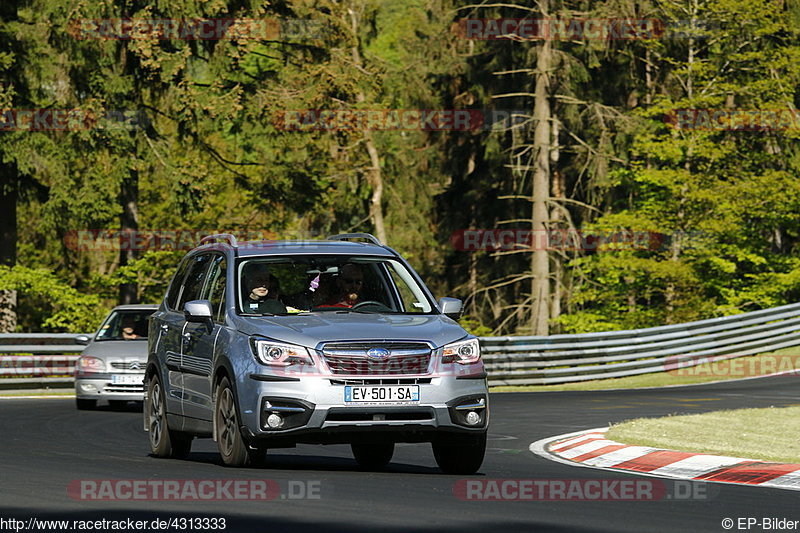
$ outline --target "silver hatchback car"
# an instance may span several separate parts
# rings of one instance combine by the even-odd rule
[[[415,271],[397,253],[366,234],[344,234],[323,241],[238,243],[232,235],[209,236],[183,259],[163,301],[150,320],[144,423],[155,457],[187,456],[194,437],[213,437],[225,465],[242,466],[261,461],[268,448],[293,447],[298,443],[349,444],[360,466],[379,469],[390,462],[397,442],[431,442],[436,462],[445,473],[471,474],[479,470],[484,457],[489,416],[487,383],[478,340],[457,324],[462,302],[448,297],[436,302]],[[350,242],[358,237],[369,242]]]
[[[157,305],[145,305],[124,305],[115,307],[104,320],[94,336],[81,339],[88,344],[75,364],[75,381],[76,407],[81,410],[94,409],[98,400],[107,400],[111,406],[118,406],[131,401],[144,401],[144,374],[147,357],[147,339],[148,317],[157,309]]]

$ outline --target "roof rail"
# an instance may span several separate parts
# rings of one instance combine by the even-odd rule
[[[210,235],[203,237],[200,241],[200,245],[216,241],[221,239],[224,240],[233,247],[236,248],[238,247],[238,243],[234,235],[227,233],[218,234]]]
[[[343,241],[356,238],[365,239],[378,246],[383,246],[381,242],[377,238],[371,234],[367,233],[344,233],[327,237],[326,241],[327,240],[332,240]]]

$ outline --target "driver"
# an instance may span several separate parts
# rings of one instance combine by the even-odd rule
[[[134,316],[123,316],[121,323],[121,335],[124,340],[130,340],[139,339],[140,337],[135,331],[136,322]]]
[[[352,263],[347,263],[342,266],[336,279],[336,292],[333,298],[320,305],[324,307],[336,307],[351,308],[361,301],[361,292],[363,284],[363,274],[360,266]]]
[[[265,268],[260,265],[252,265],[248,270],[243,280],[243,286],[247,295],[243,300],[243,307],[245,312],[260,314],[266,313],[273,314],[282,314],[287,312],[285,305],[280,302],[279,297],[279,292],[280,288],[278,279]]]

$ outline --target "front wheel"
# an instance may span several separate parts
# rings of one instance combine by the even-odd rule
[[[215,398],[216,398],[214,412],[217,435],[217,446],[223,462],[226,466],[235,467],[251,466],[263,463],[266,453],[265,449],[250,449],[242,436],[233,390],[228,379],[223,378],[217,388]]]
[[[438,466],[444,473],[449,474],[467,475],[474,474],[481,466],[485,455],[486,443],[486,433],[483,433],[477,440],[471,439],[460,443],[456,440],[441,442],[433,442],[432,445],[434,456]]]
[[[158,376],[153,375],[148,384],[148,392],[145,410],[147,416],[151,453],[157,457],[185,458],[190,452],[193,437],[187,434],[171,430],[168,425],[164,392]]]
[[[373,470],[383,468],[391,461],[395,446],[394,442],[385,442],[387,443],[369,444],[350,444],[354,457],[359,465],[365,468]]]

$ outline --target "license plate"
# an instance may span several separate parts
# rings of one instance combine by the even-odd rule
[[[112,375],[111,380],[112,384],[131,384],[142,385],[144,381],[144,374],[134,374],[132,375]]]
[[[361,386],[347,385],[344,391],[344,401],[348,403],[412,403],[419,402],[419,385],[405,386]]]

